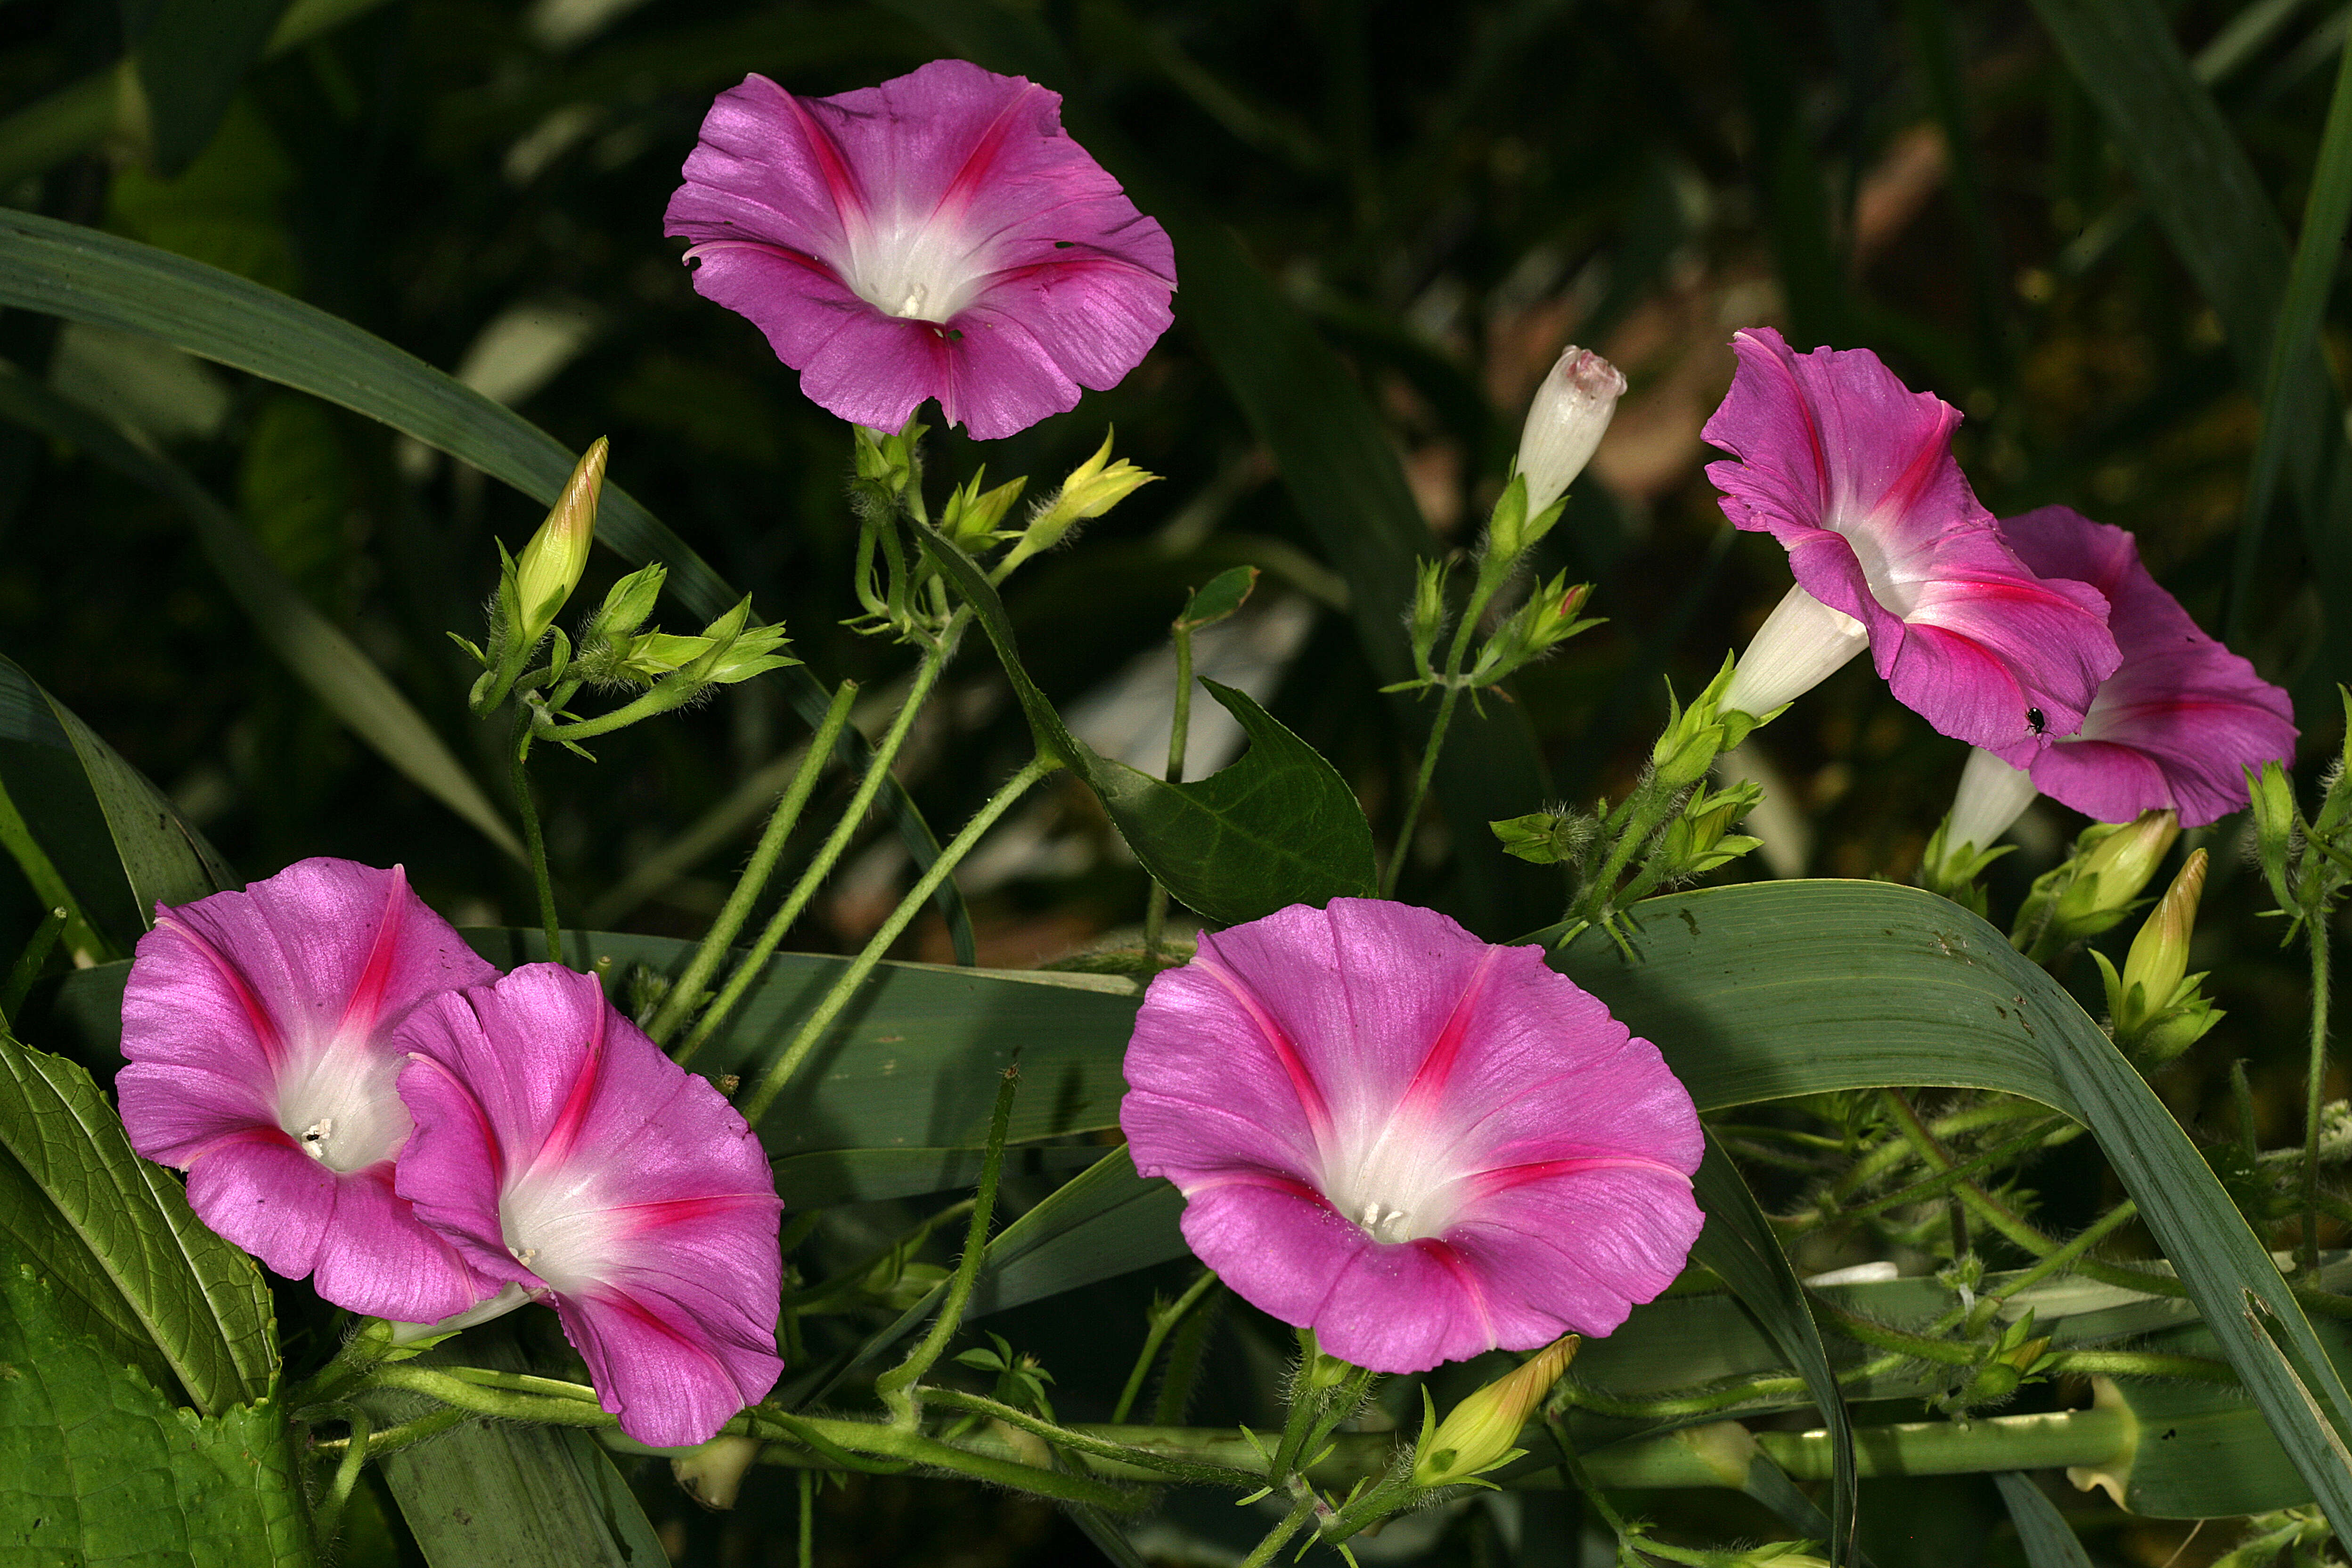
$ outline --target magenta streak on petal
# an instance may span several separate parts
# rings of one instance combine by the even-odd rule
[[[386,900],[372,949],[357,980],[337,1033],[343,1036],[372,1034],[382,1008],[396,953],[407,889],[404,866],[392,868]]]
[[[1610,1155],[1543,1161],[1474,1173],[1462,1179],[1473,1185],[1472,1204],[1531,1182],[1604,1169],[1632,1169],[1654,1173],[1688,1187],[1691,1176],[1663,1162],[1633,1155]]]
[[[634,1320],[652,1329],[717,1370],[719,1379],[731,1389],[737,1384],[727,1364],[698,1336],[681,1333],[667,1321],[629,1295],[611,1289],[583,1293],[583,1299]]]
[[[596,1005],[591,1009],[593,1024],[584,1056],[565,1100],[530,1169],[557,1166],[569,1162],[594,1099],[604,1058],[608,1006],[604,1005],[600,990]]]
[[[732,1193],[611,1205],[603,1212],[628,1222],[621,1236],[634,1235],[669,1226],[752,1208],[774,1208],[778,1201],[772,1194]]]
[[[998,155],[1016,123],[1016,118],[1038,89],[1030,85],[1011,98],[976,141],[971,153],[947,184],[934,208],[934,213],[959,216],[991,175]]]
[[[1412,1244],[1445,1268],[1462,1288],[1478,1319],[1490,1349],[1499,1342],[1499,1337],[1495,1330],[1484,1287],[1476,1273],[1454,1247],[1441,1239],[1424,1238]]]
[[[1401,1098],[1382,1136],[1416,1112],[1431,1110],[1444,1095],[1467,1035],[1478,1003],[1503,948],[1490,945],[1483,951],[1450,1016]]]
[[[807,110],[796,96],[779,88],[778,93],[806,139],[836,209],[845,218],[853,216],[862,222],[871,210],[855,173],[824,125]]]
[[[247,1124],[212,1140],[191,1152],[181,1170],[192,1169],[197,1161],[216,1151],[245,1144],[280,1144],[294,1148],[300,1147],[289,1134],[276,1127]]]
[[[184,937],[209,963],[232,993],[244,1011],[273,1074],[282,1070],[288,1053],[276,1024],[247,982],[241,972],[204,936],[182,922],[163,914],[158,921],[158,927],[171,929]]]
[[[1907,512],[1923,503],[1925,493],[1935,478],[1946,453],[1955,412],[1945,405],[1938,418],[1943,426],[1937,438],[1921,442],[1907,467],[1887,489],[1883,501],[1893,504],[1898,511]]]
[[[1311,1201],[1329,1209],[1331,1205],[1325,1195],[1307,1182],[1277,1173],[1262,1171],[1225,1172],[1205,1179],[1176,1181],[1179,1188],[1188,1199],[1198,1194],[1227,1186],[1251,1186],[1276,1191]]]
[[[433,1057],[418,1052],[411,1052],[410,1061],[441,1076],[460,1093],[458,1097],[472,1120],[474,1129],[487,1152],[491,1167],[491,1190],[501,1193],[506,1185],[506,1163],[503,1142],[478,1097],[459,1076]]]
[[[1801,418],[1813,465],[1816,490],[1814,524],[1827,529],[1826,518],[1832,504],[1828,489],[1831,480],[1831,467],[1810,395],[1796,373],[1792,358],[1768,353],[1767,363],[1788,383],[1795,410]],[[1738,336],[1748,337],[1752,335],[1742,331]]]
[[[1329,1110],[1318,1088],[1291,1042],[1245,984],[1213,963],[1196,956],[1195,964],[1231,994],[1255,1025],[1288,1076],[1320,1149],[1331,1146],[1332,1122]]]

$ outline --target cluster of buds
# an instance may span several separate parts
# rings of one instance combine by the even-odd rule
[[[1384,689],[1391,691],[1447,686],[1479,691],[1492,688],[1569,638],[1600,622],[1580,616],[1591,585],[1569,586],[1564,573],[1543,584],[1488,634],[1476,657],[1463,668],[1468,642],[1487,609],[1563,514],[1568,488],[1591,459],[1626,387],[1623,376],[1601,355],[1570,345],[1539,387],[1529,412],[1509,482],[1490,514],[1479,551],[1465,616],[1442,661],[1437,647],[1454,620],[1448,592],[1449,564],[1423,560],[1407,621],[1416,676]]]
[[[2093,952],[2104,981],[2115,1042],[2128,1054],[2152,1066],[2178,1058],[2224,1016],[2201,992],[2203,974],[2188,973],[2189,952],[2209,860],[2205,849],[2193,850],[2136,936],[2120,975],[2104,954]]]
[[[2352,689],[2338,688],[2348,721],[2344,752],[2328,773],[2319,813],[2307,820],[2303,816],[2284,767],[2273,761],[2251,781],[2256,856],[2279,907],[2290,919],[2289,938],[2306,922],[2324,919],[2347,881],[2352,881]]]
[[[564,488],[519,559],[509,556],[500,543],[501,579],[489,609],[488,636],[481,647],[452,633],[453,639],[485,668],[469,695],[469,705],[477,715],[487,715],[507,700],[529,661],[551,635],[562,639],[553,623],[580,582],[589,558],[608,453],[608,442],[600,437],[579,459]]]
[[[992,583],[1000,583],[1026,560],[1063,543],[1080,523],[1105,514],[1135,490],[1159,478],[1123,459],[1110,461],[1113,435],[1108,431],[1102,446],[1085,462],[1073,470],[1054,496],[1039,505],[1008,554],[989,572]]]
[[[923,500],[919,439],[926,427],[913,421],[895,435],[857,426],[851,497],[861,524],[855,583],[863,613],[846,624],[916,642],[946,636],[950,605],[923,546],[902,532],[902,521],[975,560],[1009,542],[1013,547],[987,573],[991,584],[1001,583],[1022,563],[1071,537],[1080,522],[1103,515],[1156,476],[1110,456],[1112,436],[1050,496],[1034,506],[1024,524],[1006,526],[1027,487],[1025,477],[987,488],[984,469],[951,492],[936,521]]]
[[[2042,963],[2074,944],[2112,928],[2138,907],[2137,902],[2180,832],[2175,812],[2150,811],[2127,824],[2093,824],[2080,835],[2067,860],[2035,880],[2021,906],[2012,935],[2012,944]]]
[[[2009,1324],[1983,1348],[1982,1358],[1968,1369],[1959,1384],[1934,1403],[1947,1414],[1963,1416],[1970,1412],[2007,1403],[2021,1386],[2042,1375],[2053,1363],[2050,1335],[2035,1333],[2034,1314],[2030,1309],[2021,1320]]]
[[[486,716],[520,690],[531,710],[534,733],[579,750],[576,741],[684,706],[718,686],[736,683],[796,662],[786,651],[782,626],[752,625],[748,597],[694,635],[673,635],[648,626],[666,578],[666,567],[652,563],[620,579],[572,638],[554,623],[584,575],[606,463],[607,443],[600,437],[581,458],[562,494],[518,559],[501,553],[502,572],[486,648],[457,639],[485,668],[469,698],[474,712]],[[635,691],[637,698],[614,713],[586,720],[564,712],[564,706],[583,687]],[[544,665],[526,670],[544,648]]]

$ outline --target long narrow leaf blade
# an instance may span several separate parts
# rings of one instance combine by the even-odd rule
[[[325,707],[402,773],[476,828],[509,857],[521,859],[521,845],[477,782],[415,707],[352,640],[308,602],[268,557],[243,523],[176,463],[130,440],[100,417],[59,396],[12,366],[0,363],[0,416],[71,443],[113,468],[170,500],[187,514],[212,564],[263,638]]]

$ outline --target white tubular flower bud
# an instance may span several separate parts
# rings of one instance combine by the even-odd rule
[[[1732,679],[1720,700],[1718,708],[1765,719],[1827,678],[1868,645],[1868,632],[1861,622],[1816,600],[1801,586],[1791,586],[1739,657]]]
[[[1565,350],[1538,389],[1526,420],[1515,467],[1528,483],[1528,514],[1532,518],[1557,501],[1591,459],[1627,385],[1625,378],[1610,362],[1594,353],[1571,345]]]
[[[2029,773],[2016,768],[1980,748],[1971,748],[1957,789],[1946,836],[1948,847],[1955,851],[1970,845],[1980,851],[1991,848],[2039,794]]]

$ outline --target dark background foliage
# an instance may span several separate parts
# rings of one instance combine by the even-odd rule
[[[1622,788],[1675,689],[1695,690],[1783,591],[1786,567],[1769,540],[1728,534],[1705,479],[1698,427],[1729,380],[1732,330],[1776,323],[1798,343],[1867,347],[1965,411],[1960,458],[1997,513],[2059,500],[2134,531],[2153,570],[2211,630],[2226,625],[2260,406],[2217,315],[2167,243],[2096,109],[2032,5],[1998,0],[892,0],[877,5],[730,0],[399,0],[332,5],[348,18],[257,64],[185,170],[163,178],[120,119],[45,143],[44,109],[116,61],[170,0],[5,0],[1,18],[0,200],[176,250],[298,295],[491,391],[573,447],[609,435],[613,474],[792,633],[811,669],[887,693],[904,653],[848,631],[847,441],[745,321],[697,298],[660,216],[712,94],[756,70],[808,95],[864,86],[946,52],[1038,74],[1068,95],[1068,123],[1171,228],[1231,236],[1369,397],[1425,524],[1447,549],[1466,545],[1500,485],[1527,396],[1564,342],[1600,347],[1633,388],[1543,566],[1592,580],[1608,623],[1519,681],[1507,701],[1539,743],[1550,782],[1511,811]],[[402,863],[436,907],[466,922],[530,923],[524,875],[341,727],[253,633],[175,510],[46,437],[0,426],[0,646],[164,787],[248,879],[311,854]],[[1409,744],[1346,611],[1362,578],[1315,528],[1198,328],[1208,298],[1180,292],[1178,326],[1127,384],[1007,442],[932,437],[932,480],[1030,473],[1044,489],[1117,426],[1118,452],[1164,478],[1021,580],[1010,602],[1034,675],[1065,705],[1160,647],[1186,589],[1237,560],[1261,565],[1273,709],[1357,784],[1384,843],[1394,836]],[[499,538],[518,548],[538,518],[524,499],[338,409],[261,383],[19,311],[0,316],[0,355],[143,431],[234,506],[283,570],[378,660],[487,782],[493,741],[463,715],[470,668],[443,633],[478,634]],[[539,770],[566,917],[611,927],[693,935],[718,904],[765,803],[757,781],[803,733],[777,691],[760,682]],[[1763,826],[1780,873],[1907,879],[1961,760],[1856,663],[1763,736],[1755,749],[1777,812]],[[2162,6],[2293,233],[2309,190],[2345,16],[2294,0]],[[2204,835],[2216,866],[2198,957],[2232,1016],[2161,1087],[2192,1126],[2225,1119],[2227,1064],[2247,1058],[2273,1141],[2294,1120],[2303,997],[2294,964],[2273,959],[2232,820]],[[1019,966],[1081,949],[1139,918],[1146,881],[1075,783],[1015,826],[1026,848],[974,886],[982,962]],[[2231,642],[2298,695],[2308,779],[2340,735],[2322,638],[2331,584],[2282,522],[2252,555]],[[1020,716],[983,657],[962,661],[902,773],[933,823],[953,825],[1026,754]],[[1402,889],[1504,939],[1548,918],[1546,885],[1490,898],[1463,867],[1496,861],[1490,844],[1431,827]],[[880,826],[795,942],[854,946],[908,873]],[[2081,824],[2045,803],[1996,874],[1997,915]],[[1917,1505],[1948,1509],[1956,1542],[1995,1516],[1985,1488],[1954,1483]],[[0,942],[33,925],[31,892],[0,867]],[[1035,1520],[999,1534],[1005,1554],[1074,1547]],[[829,1562],[903,1560],[938,1551],[896,1536]],[[949,956],[935,923],[908,937],[907,955]]]

